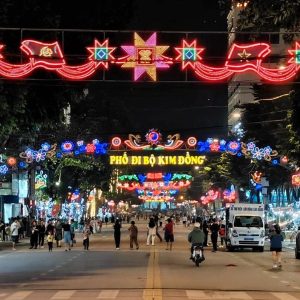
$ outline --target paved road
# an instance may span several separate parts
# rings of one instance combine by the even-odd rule
[[[175,227],[175,241],[173,251],[165,251],[165,243],[156,242],[156,246],[146,246],[146,224],[139,223],[139,230],[140,250],[130,250],[127,231],[128,225],[124,225],[122,235],[121,250],[114,250],[113,235],[111,226],[103,229],[102,233],[96,234],[91,237],[91,246],[89,252],[82,249],[80,234],[77,235],[78,244],[70,251],[65,252],[63,248],[55,248],[51,254],[45,249],[30,250],[26,242],[18,245],[18,250],[14,252],[0,243],[0,299],[11,300],[36,299],[144,299],[273,299],[291,300],[300,299],[300,281],[299,277],[300,261],[295,259],[292,249],[286,249],[283,254],[283,269],[279,271],[273,271],[270,251],[264,253],[248,251],[238,252],[230,252],[220,251],[212,253],[210,248],[206,248],[206,260],[199,268],[195,267],[189,259],[188,244],[186,240],[187,234],[190,229],[179,225]]]

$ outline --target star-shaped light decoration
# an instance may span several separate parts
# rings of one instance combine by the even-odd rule
[[[122,68],[134,68],[134,81],[138,80],[144,73],[148,74],[150,78],[154,81],[157,79],[156,74],[156,69],[162,69],[169,68],[169,64],[172,64],[172,59],[163,55],[163,54],[170,46],[157,46],[157,34],[153,33],[145,42],[137,33],[134,33],[134,46],[121,46],[122,48],[128,55],[120,59],[120,63],[122,63]]]
[[[251,56],[251,53],[247,53],[246,49],[242,49],[244,50],[240,53],[237,54],[241,57],[241,61],[247,61],[248,57]]]
[[[200,60],[202,60],[200,53],[205,49],[203,48],[198,48],[197,45],[197,40],[195,40],[190,43],[183,39],[182,42],[181,47],[175,47],[176,52],[179,54],[175,59],[177,61],[181,61],[182,63],[182,70],[183,70],[189,66],[191,66],[194,70],[195,68],[195,63]]]
[[[300,45],[297,41],[295,44],[295,48],[293,49],[288,50],[288,51],[292,56],[288,62],[289,63],[297,63],[295,64],[300,65]]]
[[[100,66],[98,65],[103,65],[105,69],[108,69],[108,62],[113,60],[114,62],[115,58],[112,54],[112,52],[117,48],[113,47],[109,47],[109,42],[107,38],[103,43],[100,43],[96,38],[94,41],[94,46],[92,47],[87,47],[87,50],[92,54],[87,58],[91,61],[97,62],[96,67]]]

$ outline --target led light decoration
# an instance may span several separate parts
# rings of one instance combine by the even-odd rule
[[[245,144],[246,143],[241,143],[241,150],[242,152],[245,156],[246,157],[253,159],[261,160],[263,159],[267,161],[271,161],[273,157],[274,157],[278,156],[278,152],[275,150],[274,150],[269,146],[262,148],[257,147],[255,143],[253,142],[252,142]]]
[[[196,39],[190,42],[183,39],[180,47],[175,47],[176,54],[175,58],[168,57],[163,54],[170,47],[166,45],[157,45],[157,34],[153,32],[145,42],[136,31],[134,34],[134,44],[127,46],[120,46],[127,54],[122,57],[114,57],[112,53],[116,47],[110,47],[107,39],[102,42],[95,39],[93,46],[86,47],[89,54],[87,61],[80,65],[68,65],[65,59],[58,41],[47,43],[35,40],[22,40],[20,48],[25,57],[25,63],[13,64],[6,62],[4,57],[0,53],[0,76],[12,79],[18,79],[28,76],[37,69],[41,69],[49,71],[55,72],[64,78],[72,80],[82,80],[87,78],[94,74],[100,67],[107,70],[110,63],[119,64],[123,68],[130,68],[134,69],[134,81],[140,79],[144,73],[153,81],[157,80],[157,69],[167,69],[175,61],[181,61],[181,65],[182,71],[189,66],[198,77],[210,81],[219,81],[224,80],[237,73],[243,73],[249,71],[254,72],[263,79],[272,82],[281,82],[290,80],[295,77],[300,67],[300,44],[296,41],[293,49],[288,49],[288,52],[291,56],[285,67],[269,68],[263,66],[264,61],[271,52],[271,46],[266,43],[238,44],[234,43],[230,47],[224,66],[218,67],[211,66],[203,62],[204,58],[200,56],[205,48],[198,47]],[[0,44],[0,51],[4,49],[4,44]]]
[[[70,141],[64,141],[66,142],[62,142],[61,146],[61,150],[66,153],[68,152],[72,152],[74,148],[74,143]]]
[[[38,173],[36,173],[35,180],[35,190],[39,190],[43,189],[47,187],[47,178],[48,178],[47,174],[43,174],[45,173],[42,170]]]
[[[227,150],[227,146],[228,144],[225,140],[221,140],[210,138],[209,138],[205,141],[199,141],[197,144],[197,150],[200,152],[224,152]],[[230,153],[233,154],[235,153]],[[238,143],[237,141],[236,143]]]
[[[194,137],[189,137],[187,141],[188,146],[191,147],[195,147],[197,144],[197,139]]]
[[[16,165],[17,163],[17,161],[15,157],[8,157],[7,160],[7,164],[11,167]]]
[[[234,190],[226,189],[225,189],[223,193],[223,198],[225,202],[227,202],[231,203],[235,202],[236,198],[236,192]]]
[[[252,177],[250,180],[251,184],[255,187],[256,190],[261,190],[262,188],[261,180],[262,174],[261,172],[257,171],[255,171],[255,172],[251,174],[251,178]]]
[[[153,146],[154,145],[158,145],[161,140],[161,135],[159,131],[154,129],[151,129],[146,135],[146,140],[148,143],[149,144]]]
[[[257,43],[244,45],[240,45],[233,43],[231,47],[226,61],[224,67],[212,67],[199,62],[195,62],[195,73],[201,78],[211,81],[220,81],[230,77],[231,76],[236,73],[242,73],[248,71],[253,71],[263,79],[273,82],[280,82],[289,80],[293,78],[299,70],[299,66],[297,63],[299,44],[295,43],[295,49],[289,50],[287,51],[294,57],[289,60],[286,67],[276,69],[266,68],[262,66],[263,60],[271,51],[270,49],[270,45],[265,43]]]
[[[157,150],[155,151],[164,150],[175,150],[180,148],[184,143],[185,142],[180,139],[180,134],[167,135],[167,140],[164,144],[162,141],[162,134],[156,129],[150,129],[146,135],[146,142],[143,142],[140,135],[137,135],[129,134],[128,138],[129,139],[124,141],[124,143],[125,147],[130,149],[133,150]],[[112,140],[116,139],[118,137],[114,137]],[[114,144],[112,147],[115,148]]]
[[[8,168],[5,164],[4,165],[0,165],[0,174],[4,175],[7,174],[9,169]]]
[[[96,63],[95,67],[97,68],[100,65],[104,66],[105,69],[108,69],[108,62],[111,61],[115,61],[115,57],[111,53],[117,48],[108,46],[109,42],[107,38],[103,43],[102,43],[95,39],[94,42],[94,47],[87,47],[87,50],[92,54],[87,58],[91,61],[95,61]]]
[[[112,147],[115,148],[119,148],[121,146],[122,142],[122,140],[118,137],[114,137],[111,142]]]
[[[219,196],[219,192],[217,191],[213,191],[215,190],[210,189],[206,194],[205,196],[201,196],[200,200],[201,200],[203,205],[205,205],[216,200]]]
[[[300,173],[295,173],[297,174],[292,175],[292,185],[299,187],[300,187]]]
[[[175,49],[178,54],[178,56],[174,59],[177,61],[181,61],[181,69],[183,70],[187,68],[189,66],[193,69],[195,69],[195,63],[198,61],[202,60],[200,53],[205,49],[203,48],[198,48],[197,45],[197,40],[194,40],[190,43],[183,39],[182,42],[181,47],[175,47]]]
[[[157,46],[157,34],[153,33],[145,42],[135,31],[134,36],[134,45],[130,46],[121,46],[122,48],[128,54],[124,57],[120,58],[118,62],[122,64],[121,67],[124,68],[134,68],[134,81],[138,80],[145,72],[153,81],[157,81],[156,72],[157,69],[164,69],[169,68],[169,65],[172,64],[172,58],[165,57],[163,54],[170,46]]]
[[[47,158],[51,158],[55,156],[56,154],[56,152],[57,144],[52,144],[50,148],[48,147],[45,148],[45,144],[46,143],[42,144],[40,149],[36,150],[29,148],[27,148],[23,153],[22,151],[19,155],[20,158],[25,160],[25,163],[30,164],[34,162],[38,162],[38,163],[43,161]],[[49,150],[44,150],[47,149]]]

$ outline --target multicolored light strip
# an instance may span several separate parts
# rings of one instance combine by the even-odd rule
[[[181,70],[188,68],[192,70],[198,78],[210,81],[221,81],[230,78],[232,75],[249,71],[254,72],[264,80],[272,82],[281,82],[290,80],[296,76],[300,67],[300,42],[295,42],[294,47],[287,50],[290,57],[285,67],[269,68],[264,66],[264,61],[271,52],[271,48],[270,44],[264,43],[240,44],[233,43],[229,51],[223,67],[216,67],[203,63],[203,58],[201,55],[206,49],[197,45],[197,40],[188,41],[183,39],[180,46],[174,48],[176,53],[176,57],[165,56],[165,52],[169,51],[170,45],[157,45],[157,32],[152,33],[145,41],[138,33],[134,32],[134,43],[131,45],[121,45],[121,49],[126,52],[126,55],[121,57],[115,57],[113,53],[117,47],[110,47],[108,39],[102,41],[94,40],[94,45],[86,48],[90,54],[87,58],[87,61],[79,65],[68,65],[65,58],[58,41],[47,43],[35,40],[22,40],[20,48],[28,62],[17,64],[13,64],[4,60],[4,56],[0,54],[0,76],[11,79],[18,79],[27,77],[33,72],[38,69],[43,69],[49,71],[55,72],[63,78],[71,80],[82,80],[91,77],[97,70],[101,69],[108,70],[110,64],[115,64],[119,65],[124,69],[133,69],[134,73],[134,81],[147,78],[153,81],[157,81],[157,70],[164,69],[168,69],[175,62],[181,62]],[[0,44],[0,51],[4,49],[4,44]]]

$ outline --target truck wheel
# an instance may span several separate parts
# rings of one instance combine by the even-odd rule
[[[260,246],[262,247],[259,247],[259,252],[264,252],[264,246]]]
[[[300,254],[297,250],[296,248],[295,253],[295,257],[296,259],[300,259]]]

